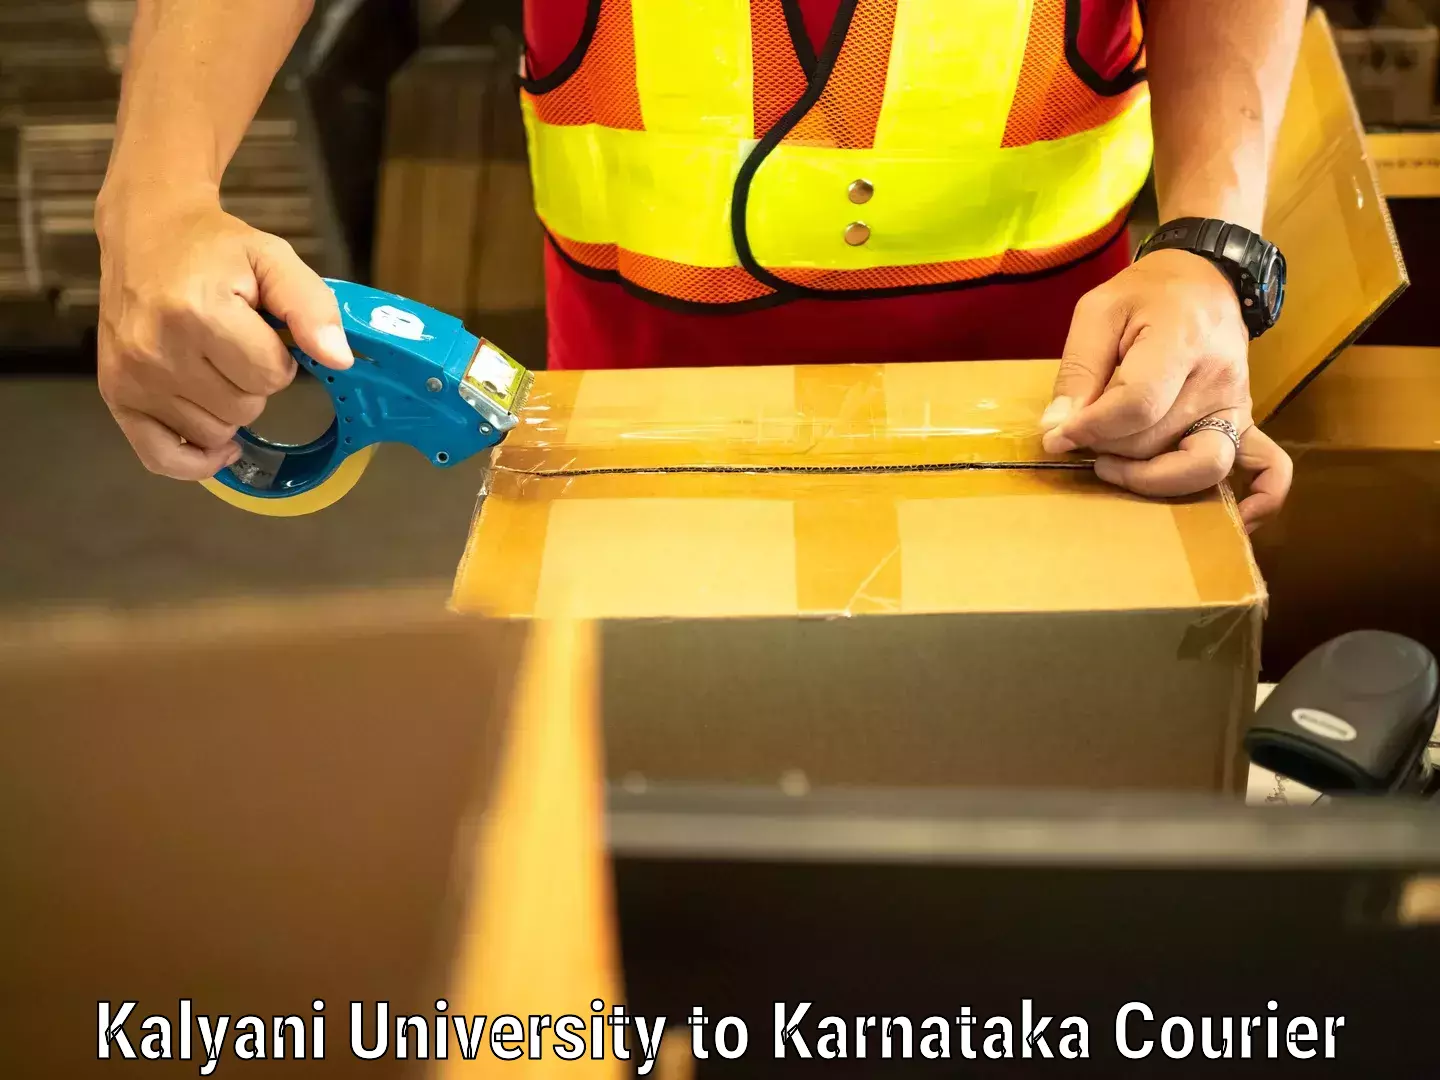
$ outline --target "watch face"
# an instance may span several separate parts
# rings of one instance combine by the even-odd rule
[[[1285,261],[1278,251],[1272,249],[1265,262],[1259,281],[1262,300],[1267,318],[1272,325],[1279,317],[1283,308],[1285,289]]]

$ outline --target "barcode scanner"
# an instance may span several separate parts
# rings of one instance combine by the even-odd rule
[[[1343,635],[1310,652],[1279,682],[1259,710],[1244,743],[1253,763],[1327,795],[1362,794],[1431,795],[1437,787],[1428,752],[1440,709],[1440,668],[1434,655],[1420,643],[1393,633],[1366,630]]]

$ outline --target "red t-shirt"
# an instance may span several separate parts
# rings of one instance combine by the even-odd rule
[[[1029,281],[892,297],[838,300],[804,299],[749,312],[686,313],[660,307],[627,292],[618,284],[582,276],[547,245],[546,260],[549,367],[563,369],[1059,357],[1075,304],[1081,295],[1123,269],[1130,259],[1123,231],[1116,240],[1085,261],[1053,275]],[[581,36],[588,0],[526,0],[524,22],[530,77],[541,78],[565,60]],[[818,51],[831,29],[841,0],[798,0],[808,34]]]

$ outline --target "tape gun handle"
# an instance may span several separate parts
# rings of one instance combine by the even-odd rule
[[[287,347],[293,349],[298,348],[294,343],[293,338],[289,331],[287,323],[282,319],[260,308],[258,312],[267,324],[280,333]]]
[[[240,427],[234,440],[242,447],[242,455],[236,467],[221,472],[216,479],[226,487],[243,494],[256,495],[272,490],[283,466],[287,489],[308,490],[323,482],[350,456],[377,441],[369,424],[351,428],[341,423],[342,404],[364,378],[364,374],[356,369],[327,369],[295,344],[285,321],[262,308],[258,312],[268,325],[280,333],[282,340],[300,368],[308,371],[326,392],[334,417],[327,429],[304,444],[278,443],[259,435],[248,427]],[[261,484],[259,478],[268,476],[269,480]],[[352,404],[345,413],[356,412]]]
[[[270,327],[278,332],[286,346],[297,359],[309,356],[296,344],[285,320],[261,308],[258,313]],[[353,333],[347,332],[346,336],[353,349],[355,345]],[[327,282],[333,289],[335,284]],[[317,361],[318,366],[326,367]]]
[[[308,354],[296,344],[284,320],[260,308],[259,313],[266,323],[280,334],[283,342],[299,366],[310,371],[326,390],[338,414],[339,404],[354,369],[329,369]],[[241,430],[253,440],[263,442],[245,429]]]

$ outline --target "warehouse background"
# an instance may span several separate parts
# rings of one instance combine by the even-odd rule
[[[240,514],[194,487],[149,476],[140,468],[100,402],[93,385],[98,252],[90,221],[112,138],[118,79],[134,4],[125,0],[0,0],[0,438],[28,463],[8,478],[3,498],[0,608],[51,602],[154,603],[206,595],[418,583],[446,595],[475,494],[474,470],[419,468],[404,450],[381,455],[362,484],[341,505],[309,518],[283,522]],[[234,161],[222,191],[227,207],[256,226],[286,237],[320,272],[374,283],[458,314],[532,367],[544,363],[543,237],[533,213],[515,83],[519,55],[521,0],[317,0],[315,14]],[[1438,0],[1340,0],[1326,4],[1364,117],[1373,128],[1435,128]],[[299,385],[271,406],[264,433],[302,439],[319,431],[317,404]],[[1138,239],[1154,225],[1154,202],[1147,192],[1135,211],[1132,233]]]
[[[543,351],[538,226],[528,208],[529,191],[513,81],[519,54],[520,0],[319,0],[313,17],[226,175],[223,192],[226,208],[260,229],[282,236],[324,274],[405,286],[460,314],[492,314],[528,351]],[[133,0],[0,1],[0,340],[7,374],[91,371],[98,282],[98,249],[92,230],[93,205],[108,159],[125,46],[135,7]],[[455,244],[457,221],[469,243]]]

